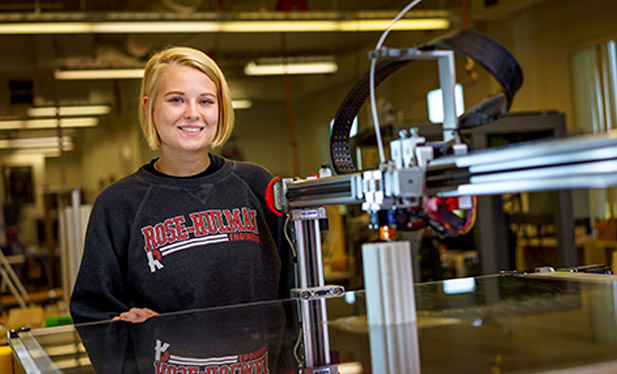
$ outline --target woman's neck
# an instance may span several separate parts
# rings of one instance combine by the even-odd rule
[[[185,158],[179,157],[171,157],[161,154],[161,157],[155,162],[154,166],[156,170],[166,175],[177,177],[187,177],[199,174],[207,169],[210,166],[211,162],[208,152],[199,157],[189,157]]]

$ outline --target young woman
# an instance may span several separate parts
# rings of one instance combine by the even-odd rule
[[[160,157],[105,189],[96,199],[89,222],[82,261],[70,304],[71,313],[75,322],[115,319],[139,322],[159,313],[226,305],[287,297],[293,282],[293,261],[289,248],[283,239],[281,222],[265,207],[264,192],[272,174],[256,164],[231,161],[208,153],[210,148],[222,146],[231,134],[234,118],[229,90],[225,78],[216,63],[205,54],[192,48],[175,47],[158,52],[147,62],[142,83],[139,113],[142,130],[151,147],[160,150]]]

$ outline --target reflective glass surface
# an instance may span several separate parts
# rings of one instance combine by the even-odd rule
[[[83,373],[192,373],[223,374],[312,372],[304,367],[308,354],[316,364],[333,363],[324,373],[507,373],[604,373],[617,372],[617,276],[565,274],[558,276],[500,275],[416,284],[417,323],[384,327],[367,326],[364,291],[348,292],[343,296],[322,301],[307,302],[294,299],[161,315],[141,324],[109,322],[33,330],[18,336],[25,341],[30,338],[37,343],[24,348],[31,357],[47,357],[51,365],[40,372]],[[327,323],[317,320],[307,321],[307,311],[319,309],[325,304],[324,313]],[[318,353],[324,349],[326,361]]]

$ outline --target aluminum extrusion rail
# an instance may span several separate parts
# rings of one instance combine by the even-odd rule
[[[23,373],[28,374],[60,374],[61,372],[53,363],[49,357],[28,329],[23,329],[18,331],[14,330],[7,332],[7,340],[13,352],[15,359]]]
[[[315,179],[295,181],[287,185],[286,197],[288,203],[291,208],[300,208],[340,204],[355,204],[363,202],[362,196],[361,173],[350,173],[337,176]]]
[[[426,171],[426,183],[429,195],[443,197],[473,195],[492,195],[496,194],[584,188],[601,188],[617,185],[617,131],[596,135],[589,135],[562,139],[515,144],[510,146],[474,151],[462,156],[448,156],[430,161]]]

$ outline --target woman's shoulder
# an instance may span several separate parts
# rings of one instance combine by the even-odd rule
[[[140,172],[138,171],[115,181],[105,188],[99,193],[96,199],[98,201],[106,201],[110,200],[114,201],[131,199],[137,196],[143,196],[148,187],[149,184],[138,176]]]
[[[253,179],[253,178],[262,179],[266,179],[269,181],[272,177],[272,173],[268,169],[261,165],[255,163],[244,161],[231,161],[227,160],[227,162],[234,162],[234,172],[240,176],[244,178],[248,178]]]
[[[236,178],[242,181],[244,185],[245,185],[255,193],[261,195],[265,191],[266,187],[273,177],[271,172],[264,167],[258,164],[245,161],[227,160],[225,161],[232,164],[232,170],[231,174]]]

